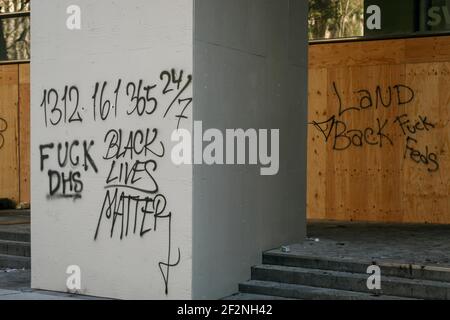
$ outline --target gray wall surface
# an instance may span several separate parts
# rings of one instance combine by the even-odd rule
[[[307,0],[195,0],[194,11],[194,120],[203,121],[203,129],[216,128],[222,131],[235,128],[280,129],[280,169],[277,176],[260,176],[259,166],[217,166],[195,165],[193,171],[193,298],[219,298],[237,291],[237,283],[250,279],[250,267],[261,262],[261,252],[281,245],[301,241],[305,238],[306,200],[307,85]]]

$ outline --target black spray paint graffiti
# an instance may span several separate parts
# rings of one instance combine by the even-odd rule
[[[414,122],[410,120],[408,114],[404,114],[393,119],[384,119],[376,118],[374,125],[362,128],[350,128],[349,124],[340,117],[349,112],[363,112],[372,109],[400,107],[406,106],[414,101],[415,97],[415,93],[413,89],[405,85],[399,84],[393,86],[389,86],[384,90],[378,85],[373,92],[366,89],[359,90],[354,92],[357,96],[359,103],[354,106],[344,106],[342,97],[335,82],[333,82],[333,92],[338,101],[338,110],[337,114],[324,121],[314,121],[310,124],[314,126],[323,136],[327,143],[332,143],[333,151],[344,151],[350,148],[362,148],[365,146],[382,148],[386,146],[394,146],[392,134],[389,130],[392,125],[398,125],[406,139],[406,146],[404,154],[405,159],[409,158],[416,163],[426,165],[429,172],[434,172],[439,170],[439,163],[437,154],[430,152],[430,147],[426,146],[423,151],[419,150],[419,141],[417,135],[422,132],[428,132],[434,129],[435,125],[428,121],[427,117],[419,116],[418,120]]]
[[[83,123],[91,113],[93,121],[107,121],[110,117],[117,118],[122,107],[120,101],[127,101],[128,106],[123,106],[124,116],[151,116],[155,114],[161,104],[157,97],[158,93],[165,97],[170,97],[167,105],[162,107],[163,119],[172,115],[177,121],[177,130],[180,126],[182,120],[188,119],[186,113],[193,101],[192,96],[186,96],[187,91],[192,84],[192,75],[186,75],[183,70],[179,71],[173,69],[169,71],[161,71],[159,78],[160,83],[148,83],[141,79],[137,81],[132,81],[125,83],[123,79],[119,79],[112,84],[107,81],[100,81],[95,84],[91,98],[92,106],[80,106],[81,96],[80,89],[75,85],[67,85],[60,91],[54,88],[44,89],[40,107],[43,111],[45,127],[58,126],[66,124]]]
[[[4,145],[5,141],[4,135],[3,135],[6,131],[8,127],[8,125],[7,121],[2,118],[0,118],[0,149],[2,149]]]
[[[110,162],[110,168],[105,185],[105,196],[98,220],[94,240],[98,239],[102,224],[110,223],[109,237],[113,238],[116,234],[121,240],[133,235],[143,237],[152,232],[156,233],[158,229],[158,223],[167,222],[168,233],[167,260],[158,262],[158,266],[162,275],[165,285],[165,293],[168,294],[168,288],[170,269],[178,265],[181,258],[181,252],[178,247],[177,259],[172,260],[172,212],[167,212],[167,199],[160,191],[159,185],[153,174],[157,171],[157,159],[163,158],[165,154],[165,148],[163,142],[158,139],[158,129],[147,129],[132,131],[125,135],[121,129],[107,131],[104,141],[107,149],[102,159]]]
[[[364,89],[355,92],[359,97],[359,105],[344,107],[341,96],[335,82],[333,82],[333,90],[339,102],[339,112],[338,116],[341,117],[344,113],[352,111],[362,111],[375,108],[378,109],[382,107],[387,108],[393,107],[396,103],[399,106],[406,105],[410,103],[415,99],[415,91],[408,86],[399,84],[394,86],[390,86],[386,89],[387,95],[383,99],[383,91],[381,86],[377,86],[374,95],[370,90]]]
[[[95,242],[102,240],[102,231],[107,230],[109,238],[118,237],[121,241],[133,236],[148,237],[167,229],[166,244],[167,254],[157,263],[165,285],[165,293],[168,294],[170,269],[179,265],[181,258],[181,249],[174,254],[172,246],[172,219],[174,215],[168,208],[168,200],[162,191],[155,175],[158,169],[158,160],[163,159],[166,153],[165,146],[156,128],[148,128],[126,132],[122,127],[106,131],[103,140],[106,150],[99,162],[105,162],[109,170],[105,182],[105,193],[97,223],[94,238]],[[155,81],[140,79],[133,81],[127,81],[121,78],[114,81],[99,81],[94,84],[86,106],[81,103],[85,100],[81,89],[75,85],[65,85],[62,90],[52,88],[44,89],[40,107],[43,113],[44,126],[49,128],[73,125],[80,127],[90,123],[104,123],[118,119],[173,119],[176,123],[176,128],[180,127],[183,120],[188,119],[187,112],[192,103],[192,97],[188,90],[192,84],[192,76],[181,70],[170,69],[161,71]],[[58,160],[58,170],[48,170],[49,184],[49,198],[68,198],[79,199],[85,186],[81,178],[81,171],[62,172],[64,168],[81,166],[86,172],[90,167],[98,174],[97,167],[89,153],[89,148],[97,145],[97,141],[83,142],[76,141],[65,144],[49,144],[40,146],[41,171],[45,171],[45,163],[52,155],[53,163]],[[82,154],[78,155],[73,153],[78,147],[86,145]]]
[[[375,146],[382,148],[384,144],[394,145],[389,135],[384,133],[388,120],[382,121],[380,119],[376,119],[377,123],[376,127],[368,127],[362,130],[356,129],[349,129],[345,121],[337,120],[336,116],[332,116],[329,120],[322,122],[314,122],[313,124],[324,136],[327,143],[333,136],[333,150],[340,151],[346,150],[352,147],[363,147],[364,145]]]
[[[435,129],[435,125],[428,121],[427,117],[419,116],[417,121],[411,121],[406,113],[402,115],[397,117],[394,122],[398,124],[407,140],[406,141],[406,149],[404,155],[405,159],[409,157],[410,159],[418,164],[422,164],[426,166],[429,172],[435,172],[439,170],[439,165],[438,158],[437,154],[430,152],[430,147],[427,145],[423,151],[417,146],[419,142],[417,136],[421,132],[428,132]]]
[[[95,141],[82,141],[74,140],[74,141],[55,144],[51,143],[39,146],[40,158],[40,171],[44,173],[46,160],[55,160],[58,165],[57,169],[54,168],[47,170],[48,180],[48,199],[52,199],[69,198],[74,200],[81,199],[84,186],[82,179],[82,169],[86,172],[91,169],[98,174],[98,169],[91,155],[91,148],[95,145]],[[80,168],[80,170],[75,169]]]
[[[174,69],[170,71],[163,71],[160,75],[160,79],[166,82],[165,86],[163,90],[163,94],[165,95],[175,90],[177,93],[175,97],[169,105],[166,110],[164,114],[164,118],[166,118],[174,105],[177,104],[182,107],[180,112],[174,116],[178,119],[177,126],[177,130],[179,127],[182,119],[187,119],[185,113],[188,107],[192,104],[193,98],[191,97],[183,97],[183,95],[192,83],[192,75],[184,76],[183,71],[180,71],[178,75]]]

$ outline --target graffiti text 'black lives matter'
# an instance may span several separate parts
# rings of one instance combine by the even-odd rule
[[[172,221],[173,213],[167,209],[167,200],[165,195],[161,192],[155,175],[158,168],[158,161],[165,156],[165,148],[157,129],[146,128],[134,130],[112,129],[107,132],[104,139],[106,149],[102,159],[110,162],[109,172],[105,182],[105,195],[99,215],[95,232],[94,240],[98,240],[101,235],[101,230],[107,228],[107,235],[111,238],[117,237],[121,240],[133,236],[141,237],[155,235],[164,226],[167,233],[167,256],[157,263],[165,284],[165,293],[168,294],[168,289],[170,268],[177,266],[181,258],[181,251],[178,247],[176,258],[172,256]]]

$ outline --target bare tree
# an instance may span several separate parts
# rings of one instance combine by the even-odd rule
[[[362,0],[309,0],[310,9],[309,10],[309,35],[310,39],[338,38],[347,37],[362,36],[364,31],[363,23],[364,1]]]
[[[1,20],[0,43],[0,59],[5,60],[26,60],[30,58],[30,19],[28,15],[27,17],[5,18]],[[3,13],[29,11],[30,9],[30,0],[0,0],[0,12]]]

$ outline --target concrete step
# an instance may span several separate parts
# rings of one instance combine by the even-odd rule
[[[7,255],[0,254],[0,268],[19,269],[25,269],[29,270],[31,267],[31,259],[28,257],[15,256]]]
[[[30,217],[30,209],[16,210],[18,209],[10,209],[8,210],[0,210],[0,217],[3,216],[19,216]]]
[[[263,254],[263,264],[275,265],[279,265],[317,269],[339,271],[355,273],[366,273],[367,269],[370,265],[376,264],[380,267],[382,275],[398,277],[410,279],[417,279],[439,281],[450,282],[450,268],[437,266],[425,266],[413,264],[392,263],[372,261],[356,261],[340,259],[332,259],[283,253],[268,252]]]
[[[5,240],[0,240],[0,254],[14,256],[29,257],[31,256],[30,247],[30,243],[28,242],[17,241]]]
[[[346,272],[283,266],[275,265],[260,265],[252,268],[252,280],[256,280],[300,285],[323,288],[359,292],[373,294],[403,297],[421,299],[446,300],[450,299],[450,283],[426,280],[408,279],[398,277],[382,276],[381,281],[382,290],[378,291],[369,290],[367,287],[368,274]]]
[[[390,296],[376,295],[365,293],[341,290],[322,288],[276,282],[252,280],[241,284],[240,283],[239,289],[242,294],[263,295],[274,297],[274,296],[283,298],[307,300],[411,300],[406,298]]]
[[[0,230],[0,240],[18,241],[21,242],[30,242],[30,233],[20,232],[9,232]]]
[[[297,300],[299,299],[286,298],[279,296],[273,296],[261,294],[245,293],[239,293],[232,296],[228,297],[222,300],[251,300],[255,301],[272,300]]]

